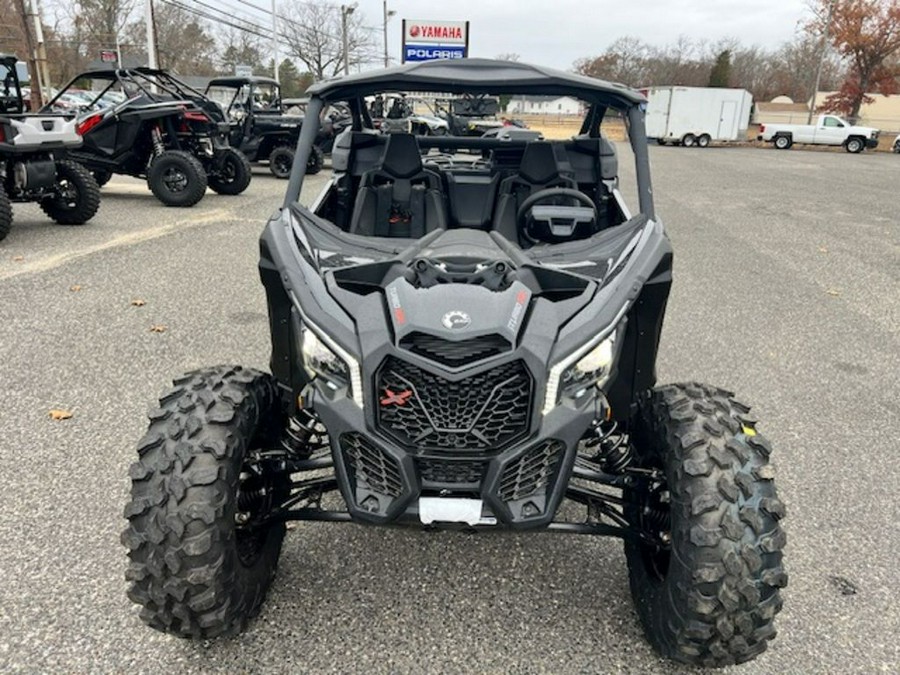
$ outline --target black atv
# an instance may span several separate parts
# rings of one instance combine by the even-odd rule
[[[66,159],[67,152],[79,147],[82,141],[75,129],[75,123],[58,116],[24,114],[25,107],[16,70],[16,57],[0,54],[0,241],[9,234],[13,217],[11,202],[37,202],[45,213],[57,223],[65,225],[82,225],[92,218],[99,208],[100,190],[92,175],[76,162]]]
[[[501,109],[498,98],[488,96],[467,94],[463,96],[450,99],[439,99],[436,103],[438,115],[447,122],[450,134],[456,136],[481,136],[488,132],[505,126],[503,121],[496,119]]]
[[[73,115],[70,108],[62,106],[69,90],[87,90],[90,99],[76,111],[79,134],[85,139],[82,147],[71,156],[92,171],[99,184],[104,185],[115,173],[145,178],[153,194],[167,206],[189,207],[200,201],[208,187],[220,194],[233,195],[242,193],[251,181],[251,170],[246,158],[228,144],[227,125],[219,125],[213,118],[216,107],[199,93],[162,70],[138,68],[132,69],[89,71],[75,77],[43,109]],[[117,96],[118,103],[110,100]]]
[[[290,176],[297,140],[305,117],[287,114],[283,107],[279,85],[276,80],[264,77],[234,77],[215,78],[209,83],[205,95],[221,105],[219,120],[230,124],[230,143],[244,153],[251,162],[268,162],[271,173],[276,177],[286,179]],[[320,134],[307,163],[306,173],[315,174],[322,170],[325,154],[321,146],[325,140]]]
[[[786,577],[782,563],[784,506],[775,494],[771,450],[745,405],[723,388],[693,383],[657,386],[655,363],[672,276],[672,246],[654,210],[644,121],[645,97],[627,87],[520,63],[469,59],[413,64],[314,84],[307,115],[315,116],[334,99],[350,100],[354,124],[334,143],[334,178],[311,210],[297,203],[304,175],[292,173],[283,209],[270,220],[261,238],[260,275],[267,294],[272,344],[271,375],[234,365],[191,371],[162,398],[131,467],[132,493],[123,540],[129,551],[130,598],[143,607],[141,618],[158,630],[197,640],[237,634],[259,612],[279,560],[287,520],[322,521],[490,531],[549,531],[623,538],[634,600],[647,637],[660,653],[682,662],[719,666],[753,659],[773,637]],[[374,131],[364,97],[401,87],[414,92],[545,95],[562,93],[584,101],[588,111],[579,135],[567,141],[530,141],[381,134]],[[617,149],[601,134],[601,122],[615,112],[625,119],[635,160],[638,204],[630,211],[619,192]],[[490,153],[488,160],[433,162],[420,151],[445,145]],[[304,129],[297,149],[300,167],[312,151],[315,129]]]

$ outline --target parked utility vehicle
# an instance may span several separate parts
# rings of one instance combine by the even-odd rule
[[[303,126],[283,208],[267,223],[260,244],[260,275],[267,295],[272,345],[271,374],[236,366],[205,367],[179,378],[152,413],[148,434],[139,443],[122,540],[129,550],[130,598],[142,607],[141,618],[155,629],[198,640],[239,633],[260,610],[281,553],[286,520],[323,521],[484,531],[561,532],[622,537],[638,616],[650,641],[662,654],[684,662],[716,666],[746,661],[761,653],[772,638],[786,577],[782,564],[784,507],[775,494],[771,450],[745,405],[724,389],[696,383],[656,386],[656,358],[672,276],[672,247],[654,208],[642,96],[627,86],[509,61],[466,59],[418,63],[320,82],[311,87],[307,115],[315,117],[333,101],[349,101],[353,123],[334,143],[334,175],[310,208],[297,203],[317,130]],[[510,95],[567,95],[582,101],[588,110],[579,135],[564,142],[380,133],[373,129],[364,98],[398,88],[406,91]],[[601,123],[615,113],[625,120],[635,164],[638,202],[631,212],[619,190],[617,150],[601,132]],[[445,146],[478,152],[478,158],[435,163],[421,152]],[[586,605],[603,612],[602,584],[588,585]],[[595,560],[583,560],[592,575],[609,573]],[[560,509],[565,498],[585,509]]]
[[[782,124],[760,124],[757,140],[773,143],[776,149],[785,150],[791,148],[795,144],[842,146],[850,153],[861,153],[864,149],[877,147],[880,133],[878,129],[852,125],[836,115],[824,114],[818,117],[816,124],[810,125]]]
[[[61,225],[82,225],[92,218],[99,208],[100,190],[91,174],[80,165],[65,158],[68,152],[81,146],[82,141],[76,130],[76,124],[56,115],[24,115],[25,108],[14,56],[0,54],[0,241],[9,234],[13,218],[11,202],[36,202],[47,215]]]
[[[71,157],[91,170],[101,185],[107,182],[114,173],[144,178],[153,194],[167,206],[190,207],[202,199],[208,187],[219,194],[234,195],[242,193],[251,182],[251,169],[245,157],[229,145],[226,125],[220,125],[211,116],[213,105],[200,93],[162,70],[146,68],[88,71],[76,76],[44,107],[52,112],[72,88],[88,88],[85,106],[76,112],[77,127],[84,143]],[[103,101],[110,96],[125,95],[123,102],[110,106]]]
[[[643,90],[648,99],[646,125],[648,137],[655,139],[660,145],[671,144],[686,147],[707,147],[713,142],[746,141],[753,101],[750,92],[742,89],[671,86],[660,86]]]
[[[220,105],[217,119],[228,124],[230,128],[230,143],[244,154],[251,163],[268,162],[270,173],[279,178],[289,178],[297,141],[305,116],[287,114],[281,95],[280,84],[272,78],[235,76],[212,79],[207,87],[205,95]],[[320,142],[315,145],[307,166],[307,173],[316,174],[323,168],[324,153],[321,147],[325,139],[320,138]]]

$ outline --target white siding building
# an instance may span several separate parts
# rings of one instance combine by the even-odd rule
[[[515,96],[508,104],[506,112],[520,114],[539,114],[578,115],[583,113],[583,104],[577,99],[566,96],[561,97],[543,96]]]

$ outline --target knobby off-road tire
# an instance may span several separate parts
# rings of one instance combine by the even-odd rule
[[[314,175],[319,173],[324,166],[324,154],[320,148],[314,145],[312,147],[309,159],[307,163],[306,174],[309,175]]]
[[[128,597],[142,607],[141,617],[150,627],[185,638],[202,639],[235,635],[258,613],[275,573],[285,531],[283,522],[250,531],[236,525],[236,514],[246,495],[239,494],[241,482],[248,450],[272,446],[281,424],[281,408],[275,383],[271,376],[249,369],[223,366],[196,371],[175,381],[175,387],[161,398],[159,408],[151,412],[149,430],[138,445],[139,460],[130,467],[132,483],[131,500],[124,510],[129,523],[121,538],[131,561],[126,577],[131,582]],[[253,486],[282,497],[288,488],[286,475],[276,474],[273,482]]]
[[[59,159],[56,163],[56,194],[40,201],[40,208],[54,221],[62,225],[83,225],[96,214],[100,203],[100,189],[90,171],[77,162]]]
[[[694,665],[721,666],[748,661],[764,651],[775,634],[773,619],[783,606],[779,591],[788,582],[781,560],[786,538],[779,524],[785,508],[776,495],[768,441],[754,431],[754,422],[745,417],[750,408],[735,401],[727,391],[697,384],[665,386],[653,391],[642,407],[633,438],[641,465],[664,469],[669,494],[671,551],[664,553],[631,540],[625,546],[631,589],[641,623],[650,642],[663,656]],[[634,524],[641,520],[643,509],[630,508],[627,515]]]
[[[271,173],[277,178],[284,179],[289,179],[295,155],[294,148],[286,145],[281,145],[273,149],[269,157],[269,168]],[[313,159],[311,154],[310,160]]]
[[[11,203],[2,183],[0,183],[0,241],[6,238],[11,229],[13,215]]]
[[[218,194],[227,195],[237,195],[245,191],[251,182],[252,174],[251,166],[245,155],[235,148],[227,148],[222,151],[223,155],[219,159],[219,172],[208,177],[209,187]]]
[[[181,207],[191,207],[200,201],[204,195],[208,184],[207,174],[199,160],[189,153],[182,151],[168,150],[153,158],[148,173],[148,185],[155,196],[166,206]]]

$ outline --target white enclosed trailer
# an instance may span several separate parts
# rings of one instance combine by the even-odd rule
[[[648,100],[646,123],[648,137],[657,139],[660,144],[671,143],[691,147],[707,147],[712,141],[731,141],[746,140],[752,106],[752,95],[744,89],[709,88],[674,86],[662,86],[645,89]]]

